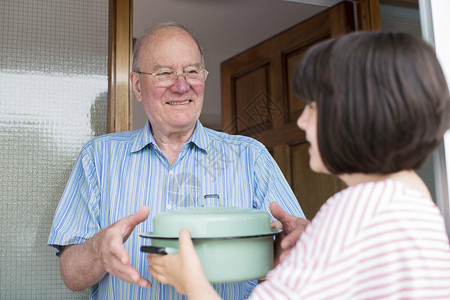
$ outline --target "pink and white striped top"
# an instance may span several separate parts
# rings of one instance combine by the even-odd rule
[[[384,181],[361,184],[350,187],[336,194],[325,203],[307,228],[288,258],[280,265],[269,273],[266,280],[255,289],[251,299],[412,299],[450,299],[450,247],[442,216],[436,205],[429,199],[393,180],[389,179]]]

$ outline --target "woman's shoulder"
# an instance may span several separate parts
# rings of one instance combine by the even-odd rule
[[[355,219],[365,220],[358,223],[361,224],[372,218],[382,210],[387,209],[391,209],[393,203],[398,203],[403,201],[402,205],[407,205],[412,202],[417,201],[422,202],[426,205],[429,205],[431,201],[425,198],[418,193],[405,187],[402,183],[388,178],[387,180],[375,181],[361,183],[354,185],[348,187],[335,194],[324,203],[312,221],[312,223],[321,223],[326,222],[338,227],[340,223],[347,222],[351,222]]]

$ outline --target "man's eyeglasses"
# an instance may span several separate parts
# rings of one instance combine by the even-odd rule
[[[168,68],[160,69],[152,73],[143,72],[139,71],[134,72],[141,74],[149,75],[153,76],[156,80],[158,87],[170,87],[178,81],[178,76],[182,75],[187,83],[192,86],[202,84],[206,80],[208,73],[206,69],[195,67],[190,67],[186,69],[180,74],[173,70]]]

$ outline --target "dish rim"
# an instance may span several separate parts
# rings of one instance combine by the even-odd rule
[[[233,239],[254,238],[275,235],[280,233],[284,230],[282,229],[273,229],[272,227],[271,232],[267,233],[256,234],[244,235],[229,236],[219,237],[196,237],[194,236],[190,238],[194,241],[199,240],[222,240]],[[153,239],[170,240],[178,240],[178,236],[174,237],[170,236],[160,236],[156,234],[153,233],[155,232],[148,232],[140,234],[140,237],[145,238]]]

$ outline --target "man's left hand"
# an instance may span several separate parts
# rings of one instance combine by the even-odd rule
[[[270,205],[270,210],[272,214],[276,220],[271,223],[271,228],[283,229],[283,232],[276,236],[275,245],[275,266],[283,261],[287,257],[294,246],[310,222],[304,219],[296,217],[287,213],[276,203],[272,202]]]

